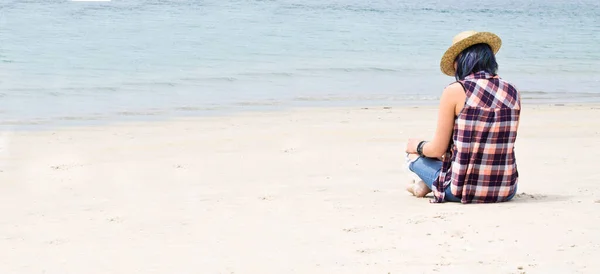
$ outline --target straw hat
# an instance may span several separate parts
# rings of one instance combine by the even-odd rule
[[[492,33],[488,32],[465,31],[456,35],[453,39],[453,43],[444,54],[441,60],[440,65],[441,71],[445,74],[451,76],[455,76],[454,62],[456,58],[462,51],[471,46],[476,44],[483,43],[488,44],[491,48],[494,54],[498,52],[501,46],[502,42],[500,38],[496,35]]]

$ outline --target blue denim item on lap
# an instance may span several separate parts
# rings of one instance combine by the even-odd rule
[[[436,159],[428,158],[424,157],[420,157],[413,161],[409,165],[409,169],[420,177],[431,190],[433,183],[437,178],[441,170],[442,166],[442,162]],[[460,202],[460,200],[451,193],[450,187],[448,187],[445,192],[445,201],[452,202]]]

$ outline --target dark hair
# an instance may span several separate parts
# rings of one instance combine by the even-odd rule
[[[469,75],[480,71],[484,71],[495,76],[498,69],[498,65],[493,52],[491,48],[488,44],[480,43],[471,46],[461,52],[456,59],[457,67],[455,77],[457,81],[462,80]]]

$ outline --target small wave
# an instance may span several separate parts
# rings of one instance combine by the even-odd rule
[[[399,70],[391,68],[371,67],[339,68],[331,67],[333,68],[302,68],[297,70],[302,71],[325,71],[344,72],[398,72]]]
[[[234,82],[240,80],[234,77],[224,76],[217,76],[215,77],[188,77],[180,78],[181,81],[196,82],[212,81],[223,82]]]
[[[128,86],[155,86],[153,85],[160,86],[166,86],[173,87],[177,85],[176,83],[172,82],[125,82],[121,85]]]
[[[119,116],[155,116],[157,115],[164,114],[164,111],[154,110],[156,111],[123,111],[117,112],[115,113]]]
[[[582,97],[593,98],[600,98],[600,93],[577,93],[574,95],[578,95]]]
[[[301,97],[296,97],[292,100],[297,101],[305,101],[309,102],[326,101],[331,101],[336,98],[330,97],[309,97],[299,96]],[[338,98],[337,97],[338,100],[342,98]]]
[[[282,102],[276,101],[244,101],[246,102],[242,102],[236,103],[236,105],[241,106],[273,106],[282,105]]]
[[[62,116],[60,117],[53,118],[56,120],[67,121],[86,121],[101,120],[105,118],[106,117],[98,116]]]
[[[14,7],[18,4],[18,1],[11,1],[13,2],[9,2],[0,4],[0,10],[6,9],[7,10]]]
[[[555,99],[557,98],[551,97],[543,97],[527,96],[523,96],[522,95],[521,100],[548,100]]]
[[[344,6],[338,7],[339,6],[336,6],[332,7],[333,10],[348,11],[363,13],[383,13],[390,12],[388,11],[390,10],[367,7],[348,6]]]
[[[13,91],[20,92],[39,91],[41,91],[46,90],[43,88],[30,88],[20,87],[16,87],[14,88],[9,88],[8,91],[11,92]]]
[[[483,8],[479,8],[475,7],[464,10],[454,9],[442,9],[427,7],[417,8],[413,10],[418,11],[432,12],[444,14],[454,13],[458,13],[466,11],[475,13],[480,14],[493,14],[514,15],[522,15],[528,12],[523,10],[505,9],[497,9]]]
[[[334,4],[322,5],[315,5],[299,4],[295,3],[287,6],[282,7],[285,9],[298,10],[308,11],[306,10],[319,11],[329,10],[332,11],[345,11],[363,13],[384,13],[391,11],[388,9],[382,9],[370,7],[366,6],[364,7],[353,5],[338,5]]]
[[[251,72],[247,73],[241,73],[238,75],[249,76],[276,76],[287,77],[291,77],[295,75],[294,73],[286,72]]]
[[[332,68],[329,70],[335,71],[354,72],[364,72],[368,71],[387,72],[395,72],[398,70],[387,68],[369,67],[367,68]]]
[[[393,95],[381,95],[359,96],[361,95],[353,96],[302,96],[293,98],[293,101],[316,102],[322,102],[345,101],[432,101],[439,100],[438,96],[408,94],[399,96]]]
[[[7,93],[0,93],[0,97],[11,96],[46,96],[55,97],[82,96],[95,95],[89,92],[115,92],[119,90],[117,87],[66,87],[64,88],[13,88],[9,89]]]
[[[600,93],[586,92],[553,92],[535,91],[531,91],[523,90],[525,91],[520,91],[523,95],[535,98],[540,98],[540,96],[545,96],[549,98],[563,97],[582,98],[591,98],[600,97]]]
[[[118,91],[118,88],[116,87],[107,86],[105,87],[88,87],[84,88],[78,87],[72,87],[62,88],[62,90],[69,91],[80,91],[84,90],[89,91]]]
[[[148,83],[151,85],[162,86],[166,86],[173,87],[177,85],[176,83],[170,82],[152,82]]]
[[[184,106],[180,106],[182,107],[177,107],[173,108],[173,110],[178,111],[187,111],[191,112],[200,111],[211,111],[224,109],[221,107],[198,107]]]
[[[8,96],[12,97],[16,96],[17,97],[33,97],[44,96],[57,97],[65,94],[58,89],[48,88],[36,88],[19,87],[15,88],[11,88],[7,90],[8,91],[2,94],[5,95],[0,97]]]
[[[520,93],[525,94],[532,94],[530,95],[536,94],[545,95],[543,94],[548,94],[548,92],[540,91],[531,91],[523,90],[521,91],[520,92]]]

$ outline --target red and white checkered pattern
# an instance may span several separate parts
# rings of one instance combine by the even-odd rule
[[[444,191],[449,187],[453,195],[461,199],[461,203],[489,203],[506,201],[509,196],[515,192],[518,179],[518,174],[514,150],[514,145],[517,135],[517,125],[519,118],[521,106],[518,90],[514,86],[498,77],[493,76],[484,72],[480,72],[468,76],[460,81],[465,88],[467,98],[463,109],[456,119],[453,132],[453,138],[443,164],[439,177],[433,184],[434,202],[444,202]]]

